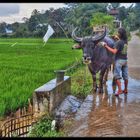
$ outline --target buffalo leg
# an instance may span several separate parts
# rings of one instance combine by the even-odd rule
[[[99,83],[99,93],[103,93],[103,78],[106,71],[106,69],[104,69],[100,72]]]
[[[116,84],[115,77],[113,77],[112,84],[112,90],[115,95],[116,88]]]
[[[93,91],[96,92],[97,90],[97,89],[96,76],[96,74],[92,74],[93,84]]]
[[[116,87],[116,82],[115,77],[113,77],[112,84],[112,90],[115,95]],[[113,63],[112,66],[112,73],[114,73],[115,63]]]
[[[104,75],[103,82],[103,83],[107,83],[106,82],[108,79],[109,68],[107,68]]]

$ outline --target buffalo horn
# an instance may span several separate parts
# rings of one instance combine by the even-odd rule
[[[98,36],[93,36],[92,39],[94,42],[98,42],[103,39],[106,35],[106,28],[105,26],[105,30],[103,34]]]
[[[82,39],[83,38],[77,37],[75,34],[76,29],[77,31],[77,27],[73,30],[72,35],[73,41],[74,39],[77,43],[81,43]]]

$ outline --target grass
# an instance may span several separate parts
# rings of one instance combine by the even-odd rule
[[[69,40],[63,39],[49,39],[49,40],[45,46],[43,47],[42,39],[33,39],[27,38],[29,39],[0,39],[0,84],[0,117],[8,114],[13,111],[17,110],[20,107],[26,106],[28,102],[28,98],[31,98],[33,93],[35,89],[52,79],[56,77],[54,71],[60,69],[66,69],[81,58],[82,52],[81,54],[81,50],[72,50],[71,47],[73,44],[73,42]],[[11,47],[11,45],[15,43],[16,41],[17,43],[15,46]]]
[[[63,132],[58,132],[55,130],[51,130],[51,126],[52,118],[48,116],[45,116],[43,117],[35,124],[34,125],[28,134],[28,137],[60,137],[64,136]]]
[[[89,93],[90,95],[90,93],[92,89],[92,85],[93,81],[92,80],[92,76],[88,69],[87,65],[81,63],[76,69],[72,71],[67,73],[67,75],[70,75],[71,77],[71,84],[72,82],[71,86],[72,94],[73,95],[79,98],[85,98]]]

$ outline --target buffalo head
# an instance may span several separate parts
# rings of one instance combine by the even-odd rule
[[[94,50],[95,47],[97,43],[103,39],[106,35],[106,27],[105,29],[103,33],[103,34],[100,35],[88,36],[81,38],[83,37],[77,37],[75,34],[75,32],[77,28],[75,28],[72,33],[72,36],[73,40],[77,42],[79,44],[73,47],[76,49],[80,49],[80,47],[83,51],[83,61],[86,65],[87,64],[91,63],[91,60],[93,56]]]

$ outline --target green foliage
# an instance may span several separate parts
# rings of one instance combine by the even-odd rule
[[[52,130],[48,130],[47,133],[44,134],[43,137],[62,137],[66,135],[62,132],[57,132],[56,130],[50,131]]]
[[[7,23],[4,22],[0,23],[0,34],[4,34],[5,32],[5,28],[6,24]]]
[[[113,22],[114,18],[111,16],[104,13],[98,12],[96,13],[94,13],[91,20],[90,21],[90,25],[93,26],[105,25],[106,24],[109,26],[113,26]]]
[[[58,132],[55,130],[51,130],[51,124],[52,120],[49,116],[45,116],[43,117],[35,124],[33,126],[28,134],[28,137],[58,137],[63,136],[63,133],[62,132]]]
[[[111,3],[112,7],[115,9],[117,9],[120,5],[120,3]]]
[[[93,26],[107,25],[110,31],[110,35],[113,31],[114,33],[113,22],[114,18],[112,16],[102,13],[95,13],[97,14],[93,14],[93,19],[91,21],[91,26],[95,27]]]
[[[38,122],[34,124],[28,134],[28,137],[59,137],[64,136],[64,133],[62,132],[58,132],[55,130],[51,130],[51,128],[52,118],[48,116],[43,116]]]
[[[90,28],[90,21],[92,17],[92,14],[99,11],[102,12],[106,12],[106,10],[105,5],[107,4],[101,3],[78,3],[77,5],[70,8],[70,12],[68,14],[65,18],[65,20],[67,23],[68,28],[70,28],[72,24],[73,28],[77,26],[78,26],[81,32],[78,33],[82,36],[83,36],[91,34],[92,30],[92,28]]]
[[[74,51],[70,48],[73,44],[74,43],[70,40],[62,39],[49,39],[45,46],[43,47],[42,39],[29,39],[31,38],[25,39],[10,39],[4,38],[6,39],[0,39],[0,68],[1,66],[0,73],[0,92],[1,96],[0,101],[0,116],[2,116],[16,110],[20,107],[26,106],[28,102],[28,98],[32,98],[32,94],[34,90],[55,77],[55,75],[54,70],[65,69],[69,67],[78,60],[81,59],[81,51]],[[17,43],[15,46],[11,47],[11,45],[15,43],[16,41]]]
[[[72,94],[73,95],[80,98],[84,98],[90,93],[91,93],[93,81],[92,80],[92,76],[88,69],[87,65],[86,65],[82,63],[73,71],[68,72],[68,75],[70,75],[72,80],[71,84],[71,88]],[[98,80],[99,76],[97,73],[97,78]]]
[[[118,16],[119,20],[124,21],[122,20],[126,19],[127,15],[127,9],[126,11],[125,7],[120,7],[119,10],[119,15]]]
[[[92,19],[90,21],[90,26],[95,27],[96,26],[100,26],[107,25],[108,29],[109,27],[109,33],[112,35],[115,31],[115,27],[114,29],[113,23],[114,17],[106,14],[105,13],[97,12],[98,13],[94,13],[92,16]]]
[[[129,28],[129,30],[133,30],[131,31],[136,30],[137,26],[136,28],[134,20],[135,22],[136,19],[136,14],[134,12],[130,12],[126,19],[124,19],[123,24],[125,28]]]

